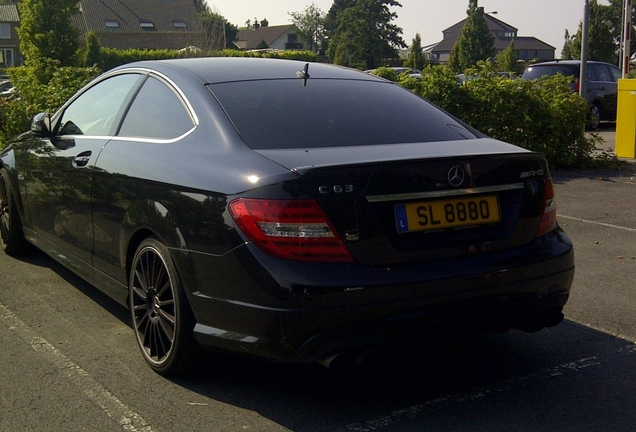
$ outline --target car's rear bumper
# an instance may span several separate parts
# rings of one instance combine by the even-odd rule
[[[331,274],[319,276],[319,270],[329,267],[318,266],[313,281],[304,267],[301,272],[294,272],[294,266],[276,269],[277,275],[255,265],[247,249],[209,261],[209,256],[193,263],[200,289],[187,293],[198,322],[194,330],[197,340],[204,346],[278,360],[312,362],[341,351],[368,348],[380,345],[408,344],[428,334],[463,328],[504,330],[510,328],[532,331],[560,323],[574,275],[574,257],[572,245],[563,232],[556,232],[517,251],[470,258],[463,262],[418,264],[393,268],[358,268],[354,266],[333,266]],[[300,273],[306,276],[305,280],[297,279]],[[186,281],[185,286],[193,286],[193,281]],[[201,273],[205,268],[205,276],[201,282]]]

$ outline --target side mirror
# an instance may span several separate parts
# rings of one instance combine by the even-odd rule
[[[46,137],[50,135],[51,131],[51,121],[49,113],[40,113],[35,115],[31,123],[31,132],[34,136],[39,137]]]

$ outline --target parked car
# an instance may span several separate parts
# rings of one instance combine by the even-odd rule
[[[588,60],[587,65],[586,98],[590,107],[589,118],[590,128],[597,129],[601,120],[615,121],[617,108],[617,84],[622,75],[620,69],[611,64]],[[533,64],[524,71],[522,78],[529,80],[557,74],[574,77],[573,91],[579,92],[581,63],[577,60],[569,60],[565,61],[555,61]]]
[[[31,243],[130,309],[134,333],[145,361],[159,374],[173,374],[187,368],[200,346],[279,361],[321,362],[343,353],[361,353],[375,347],[409,345],[425,335],[458,328],[533,331],[560,323],[574,274],[572,243],[557,224],[554,190],[544,155],[487,137],[400,86],[366,73],[329,65],[255,58],[199,58],[132,63],[109,71],[82,89],[55,114],[37,114],[29,131],[15,138],[0,154],[1,245],[8,255],[26,253]]]
[[[422,77],[421,72],[421,70],[413,68],[403,67],[389,67],[387,68],[393,70],[396,74],[397,75],[402,75],[400,74],[406,73],[411,77],[417,78],[421,78]],[[365,70],[366,73],[373,73],[376,69]]]
[[[13,98],[11,97],[17,96],[17,90],[13,85],[10,80],[6,79],[4,80],[0,80],[0,98]]]

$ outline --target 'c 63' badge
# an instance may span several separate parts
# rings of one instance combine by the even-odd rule
[[[318,189],[320,194],[336,194],[353,193],[354,189],[353,185],[335,185],[331,186],[320,186]]]

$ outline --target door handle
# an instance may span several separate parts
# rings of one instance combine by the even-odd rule
[[[81,153],[74,158],[72,162],[72,165],[77,168],[78,167],[83,167],[87,165],[91,157],[92,153],[91,151],[88,151]]]

